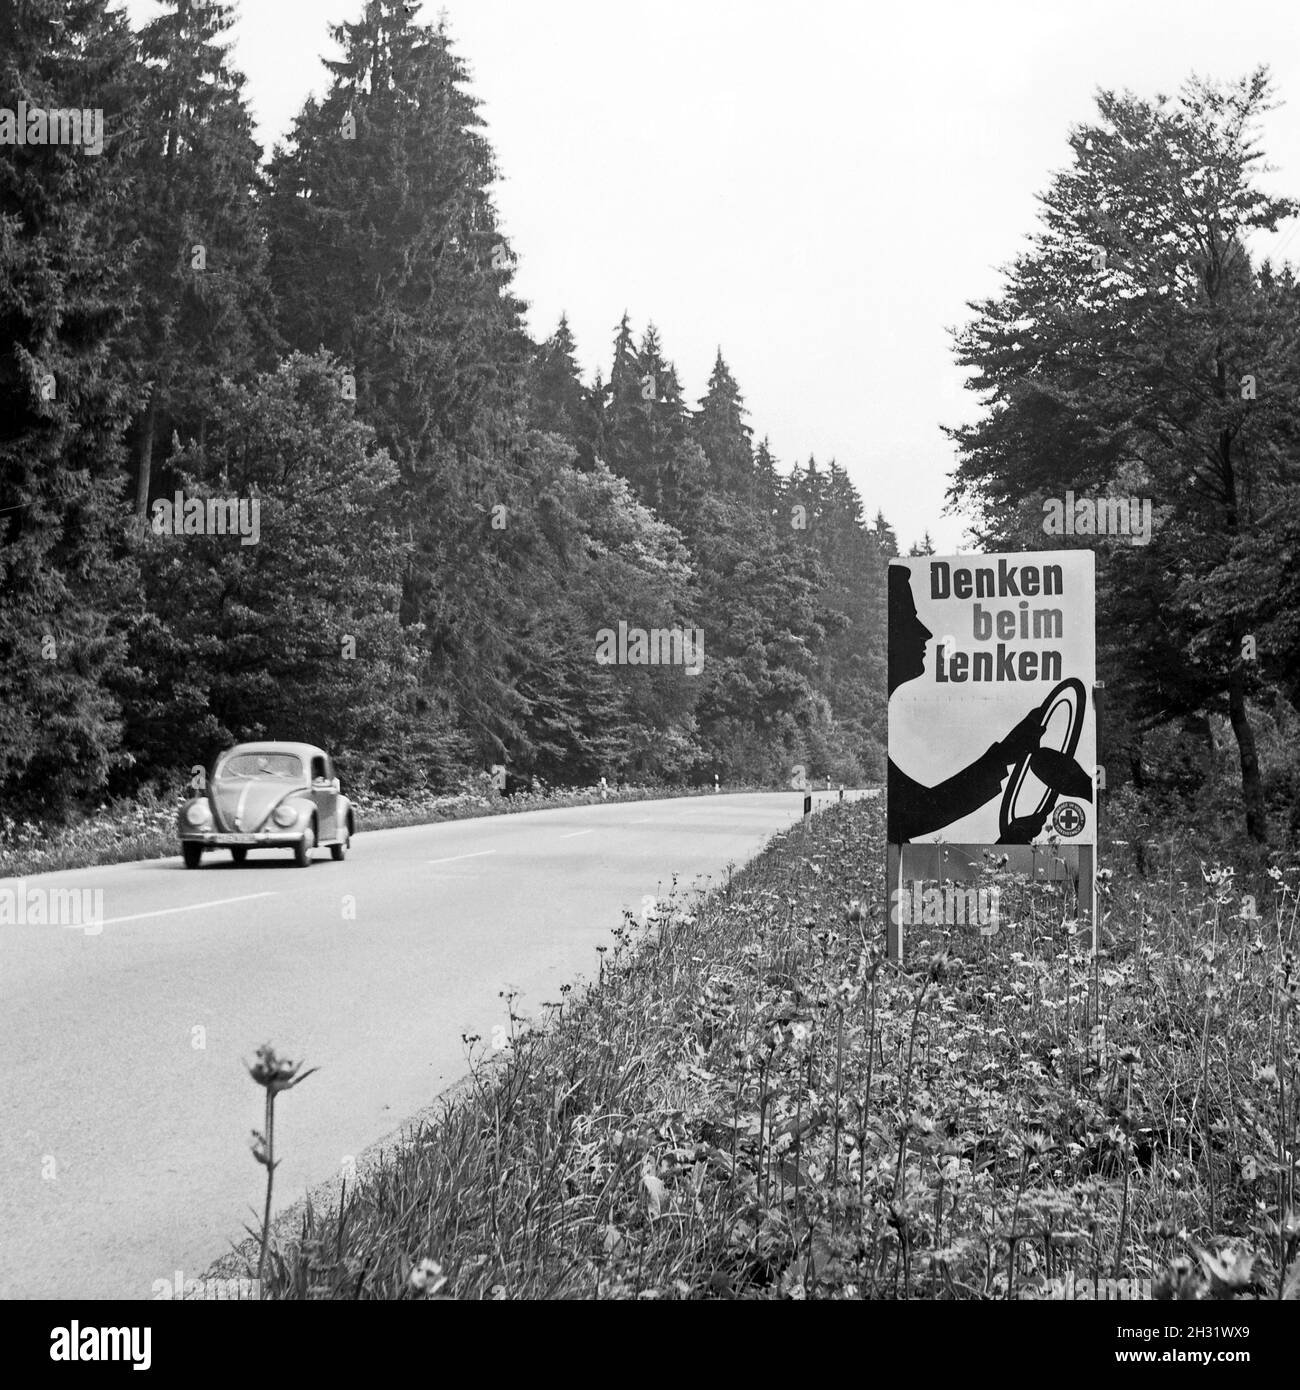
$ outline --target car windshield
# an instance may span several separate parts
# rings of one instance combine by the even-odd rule
[[[298,780],[303,776],[302,762],[297,756],[285,753],[242,753],[228,758],[220,767],[217,774],[218,780]]]

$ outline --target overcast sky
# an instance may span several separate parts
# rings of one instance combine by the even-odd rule
[[[999,272],[1035,225],[1037,195],[1068,158],[1068,129],[1094,115],[1097,88],[1173,93],[1191,72],[1228,80],[1268,61],[1283,103],[1263,128],[1271,191],[1300,195],[1300,50],[1294,1],[1098,0],[1086,5],[948,0],[888,7],[851,0],[658,0],[650,5],[604,0],[448,0],[449,29],[470,71],[502,173],[496,204],[519,261],[516,281],[534,336],[545,337],[567,310],[586,375],[607,369],[615,328],[625,307],[638,333],[653,319],[692,405],[703,391],[719,344],[745,395],[756,439],[766,433],[783,468],[797,458],[838,459],[860,488],[869,516],[882,507],[905,549],[928,528],[941,551],[963,548],[964,519],[943,513],[952,453],[938,426],[971,417],[974,403],[952,361],[947,329],[967,318],[966,301],[996,291]],[[307,93],[326,89],[327,24],[360,15],[364,0],[244,0],[233,47],[266,150],[283,137]],[[1250,246],[1300,260],[1295,221]],[[125,0],[135,22],[158,11],[152,0]],[[434,21],[440,6],[426,3],[421,18]]]

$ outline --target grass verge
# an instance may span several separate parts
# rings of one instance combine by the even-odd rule
[[[1294,879],[1275,868],[1257,915],[1242,917],[1230,870],[1206,871],[1198,884],[1106,881],[1103,950],[1091,959],[1057,886],[1002,882],[1003,928],[995,938],[925,927],[901,970],[881,959],[882,807],[869,800],[835,806],[778,839],[723,890],[622,925],[594,983],[562,990],[538,1028],[509,1012],[509,1043],[491,1057],[470,1037],[472,1074],[439,1113],[329,1203],[308,1203],[267,1261],[266,1298],[1001,1298],[1085,1296],[1119,1279],[1124,1293],[1173,1298],[1300,1297],[1300,1216],[1297,1212],[1297,898]]]

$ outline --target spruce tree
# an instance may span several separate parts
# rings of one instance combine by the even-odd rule
[[[134,426],[135,510],[142,519],[147,510],[157,443],[202,436],[210,402],[222,380],[248,379],[272,343],[265,245],[258,206],[261,152],[243,96],[243,76],[229,65],[227,34],[234,22],[233,7],[218,0],[165,0],[165,12],[147,23],[138,36],[148,82],[137,159],[137,199],[133,206],[139,249],[135,268],[140,299],[128,342],[146,401]]]
[[[530,423],[534,428],[553,433],[576,445],[582,437],[586,407],[586,396],[576,358],[576,345],[566,317],[562,314],[555,332],[537,349],[533,359],[529,385]]]
[[[340,359],[340,385],[400,468],[394,515],[408,546],[401,615],[422,633],[430,698],[453,700],[466,724],[488,741],[508,737],[521,704],[501,673],[514,632],[525,620],[529,584],[523,532],[509,520],[527,509],[530,487],[524,463],[528,345],[519,302],[509,291],[514,262],[489,195],[495,167],[464,69],[444,27],[417,24],[400,0],[368,0],[362,19],[331,30],[344,55],[327,63],[333,80],[322,101],[309,100],[271,169],[271,270],[286,338],[307,352],[323,344]]]
[[[101,788],[119,755],[119,709],[110,687],[122,675],[125,646],[117,616],[129,606],[135,571],[124,553],[124,430],[138,401],[115,343],[133,307],[133,247],[123,214],[137,196],[129,166],[141,90],[130,30],[105,0],[29,0],[0,7],[0,90],[38,110],[66,108],[102,112],[102,149],[83,125],[81,144],[31,143],[7,146],[0,164],[0,793],[7,809],[58,814]]]
[[[746,412],[743,399],[719,348],[704,397],[693,420],[693,433],[709,461],[711,470],[710,483],[717,492],[741,497],[753,504],[757,501],[750,427],[745,422]]]

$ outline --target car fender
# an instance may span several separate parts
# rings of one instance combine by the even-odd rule
[[[300,822],[305,818],[310,819],[317,815],[317,807],[315,801],[309,794],[301,790],[293,790],[288,793],[278,802],[268,815],[265,825],[270,826],[275,825],[274,818],[276,813],[282,806],[289,805],[295,810]]]

